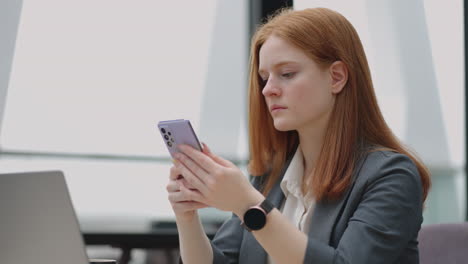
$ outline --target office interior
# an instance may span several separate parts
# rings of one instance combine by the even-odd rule
[[[88,254],[93,257],[122,258],[123,252],[129,263],[172,263],[177,257],[177,250],[139,247],[126,249],[102,242],[105,236],[96,238],[91,234],[131,233],[142,234],[154,227],[174,229],[174,217],[165,188],[172,163],[156,126],[158,121],[183,118],[190,120],[201,141],[206,142],[214,152],[236,163],[247,174],[248,151],[247,126],[247,83],[250,37],[258,24],[276,9],[286,6],[296,9],[327,7],[342,13],[356,28],[364,45],[379,103],[386,120],[397,136],[421,157],[431,170],[433,185],[426,203],[423,225],[442,223],[463,222],[467,220],[466,134],[465,28],[464,1],[415,0],[411,1],[371,0],[337,1],[314,0],[274,1],[258,0],[142,1],[1,0],[0,5],[0,173],[45,170],[60,170],[64,172],[72,200],[84,235],[88,235]],[[231,214],[209,208],[202,209],[201,216],[205,223],[215,225]]]

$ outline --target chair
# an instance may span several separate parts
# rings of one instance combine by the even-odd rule
[[[422,227],[419,233],[419,246],[420,264],[440,264],[438,263],[447,264],[457,264],[468,263],[468,222],[464,222],[462,223],[436,224],[426,225]]]

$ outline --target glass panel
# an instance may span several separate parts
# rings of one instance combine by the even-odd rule
[[[191,120],[196,130],[199,130],[202,97],[206,82],[206,76],[213,28],[216,16],[216,1],[189,2],[171,1],[98,1],[47,0],[43,1],[24,1],[22,11],[8,94],[6,111],[1,140],[5,149],[95,153],[166,155],[166,151],[154,127],[158,120],[183,118]]]
[[[57,169],[64,171],[79,217],[107,216],[142,221],[146,219],[174,217],[165,190],[170,165],[166,148],[156,128],[157,121],[178,118],[190,119],[200,139],[207,142],[215,153],[237,161],[247,158],[245,118],[245,105],[248,40],[247,31],[248,15],[245,1],[136,1],[46,0],[40,2],[24,0],[22,8],[1,135],[2,155],[0,161],[1,172]],[[155,156],[167,157],[167,163],[153,161]],[[206,211],[204,217],[219,216],[220,212]]]
[[[137,218],[160,217],[172,217],[173,213],[167,198],[165,187],[167,183],[169,169],[171,165],[167,163],[148,163],[113,161],[80,160],[49,158],[36,158],[32,160],[27,158],[1,158],[1,173],[21,171],[59,170],[64,171],[68,187],[77,213],[83,217],[95,215],[110,216],[122,216],[127,215]]]
[[[310,7],[326,7],[340,12],[354,25],[363,43],[369,63],[379,103],[386,120],[397,136],[405,143],[417,152],[429,167],[433,177],[433,187],[428,198],[424,223],[463,221],[465,217],[466,200],[465,151],[464,77],[463,0],[445,2],[433,0],[417,1],[384,1],[358,0],[350,2],[316,0],[312,1],[294,0],[295,9],[302,9]]]

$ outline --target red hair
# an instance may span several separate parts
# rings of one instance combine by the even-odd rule
[[[276,131],[262,93],[262,81],[258,73],[260,48],[271,35],[277,36],[297,47],[322,67],[326,68],[336,61],[342,61],[348,68],[348,80],[341,92],[337,94],[335,104],[331,114],[323,144],[315,169],[313,177],[308,177],[303,187],[310,186],[316,200],[339,198],[351,184],[356,163],[364,151],[361,147],[361,143],[373,145],[407,155],[415,163],[421,178],[423,189],[423,196],[425,201],[431,184],[429,171],[422,161],[398,140],[386,123],[378,105],[372,82],[368,64],[362,44],[356,31],[349,21],[339,13],[325,8],[315,8],[298,11],[283,10],[269,19],[266,23],[259,27],[252,39],[250,62],[249,99],[249,134],[251,159],[249,163],[249,172],[255,176],[269,174],[262,189],[265,196],[279,179],[287,158],[291,155],[299,141],[297,131]]]

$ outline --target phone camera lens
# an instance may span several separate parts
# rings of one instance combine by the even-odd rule
[[[167,140],[169,140],[169,136],[168,135],[164,135],[164,138]]]
[[[161,128],[161,132],[165,134],[166,132],[167,131],[163,128]]]
[[[172,143],[169,141],[167,141],[167,145],[170,147],[172,147]]]

